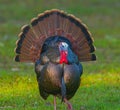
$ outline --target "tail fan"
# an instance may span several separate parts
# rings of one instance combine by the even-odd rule
[[[43,44],[46,39],[52,36],[60,36],[65,37],[72,43],[72,47],[73,51],[77,54],[80,61],[91,61],[96,60],[96,57],[94,53],[93,52],[95,51],[95,47],[93,45],[93,40],[90,33],[87,29],[87,28],[79,19],[74,16],[70,14],[68,14],[60,10],[56,9],[51,9],[53,10],[48,10],[43,13],[38,15],[38,17],[32,19],[30,25],[26,25],[21,28],[21,32],[19,35],[19,39],[16,43],[17,46],[15,50],[16,54],[15,61],[20,62],[34,62],[38,59],[40,58],[40,54],[42,47]]]

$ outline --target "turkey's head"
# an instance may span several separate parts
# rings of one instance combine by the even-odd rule
[[[67,43],[65,42],[60,42],[59,45],[60,59],[60,64],[65,63],[67,64],[68,62],[67,55],[68,57],[68,47],[69,47]]]

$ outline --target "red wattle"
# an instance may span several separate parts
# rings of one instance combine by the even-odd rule
[[[61,51],[60,54],[60,64],[65,63],[67,64],[68,63],[67,56],[67,51]]]

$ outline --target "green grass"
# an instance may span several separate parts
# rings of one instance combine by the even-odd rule
[[[35,0],[29,0],[21,1],[15,0],[11,1],[7,0],[1,0],[0,3],[0,110],[43,110],[53,110],[53,98],[51,95],[46,102],[39,95],[36,78],[34,71],[34,66],[30,64],[16,63],[13,59],[15,55],[14,51],[15,45],[16,40],[18,39],[17,35],[19,34],[21,26],[25,24],[29,24],[31,19],[36,16],[40,13],[48,9],[55,8],[62,9],[68,12],[73,14],[78,17],[86,24],[87,24],[88,28],[91,32],[95,42],[96,49],[97,61],[95,62],[88,62],[82,63],[84,68],[84,73],[82,77],[82,82],[80,87],[75,95],[70,101],[73,105],[74,110],[119,110],[120,106],[120,19],[119,21],[120,16],[119,12],[120,6],[119,0],[88,0],[82,1],[78,0],[72,1],[74,0],[39,0],[33,1]],[[64,104],[61,104],[61,100],[57,99],[58,104],[57,106],[58,110],[65,110],[66,108]]]
[[[119,87],[120,82],[120,78],[119,74],[115,73],[114,74],[107,72],[109,73],[103,74],[92,74],[88,75],[84,74],[82,77],[82,81],[80,89],[78,90],[76,94],[71,101],[75,110],[80,110],[80,108],[86,110],[108,110],[106,109],[115,110],[119,110],[120,106],[120,99],[119,101],[120,93],[120,85]],[[24,75],[23,73],[19,72],[18,73],[16,72],[7,73],[3,72],[5,73],[1,75],[0,86],[0,109],[6,109],[11,110],[15,109],[16,110],[21,109],[39,110],[37,109],[52,110],[53,108],[53,98],[51,95],[46,102],[42,99],[39,97],[39,93],[35,76],[32,72],[29,74]],[[58,105],[56,106],[61,110],[65,109],[65,105],[63,104],[61,104],[60,100],[57,100]],[[14,78],[13,76],[12,74],[14,74]]]

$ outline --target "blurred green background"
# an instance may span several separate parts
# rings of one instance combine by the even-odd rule
[[[68,13],[74,14],[75,16],[79,18],[87,25],[89,30],[92,34],[96,48],[97,62],[88,62],[82,63],[84,68],[84,74],[82,77],[82,82],[81,86],[71,101],[75,110],[119,110],[120,106],[120,1],[118,0],[58,0],[15,0],[0,0],[0,109],[4,109],[11,110],[15,109],[35,110],[39,109],[40,110],[53,110],[53,106],[52,103],[53,99],[51,96],[45,103],[39,96],[39,92],[37,86],[36,77],[34,71],[34,65],[30,64],[16,63],[14,60],[15,52],[14,54],[15,43],[18,38],[17,36],[20,32],[20,28],[25,24],[29,24],[31,19],[46,10],[55,8],[64,10]],[[58,99],[58,107],[57,105],[58,110],[62,110],[66,108],[63,103],[62,105]]]

